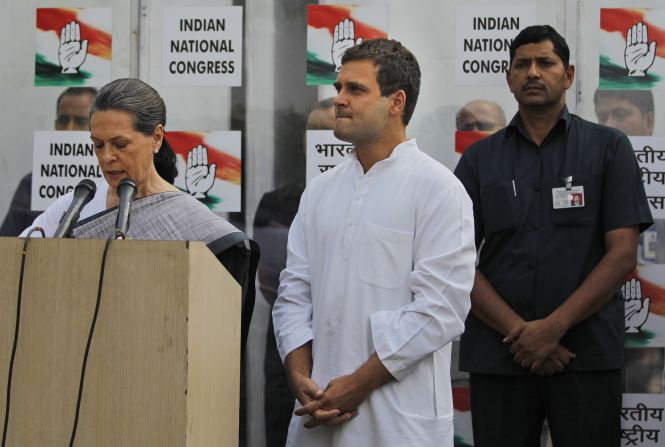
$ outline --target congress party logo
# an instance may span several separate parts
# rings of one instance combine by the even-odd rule
[[[665,84],[665,9],[602,8],[600,20],[599,53],[599,89],[625,90],[632,89],[644,90],[649,89],[662,88]]]
[[[341,67],[341,59],[346,50],[361,43],[367,39],[388,37],[388,5],[362,5],[358,6],[337,4],[335,5],[308,5],[307,46],[307,85],[323,85],[332,84],[336,79]]]
[[[178,174],[175,180],[175,186],[205,204],[211,211],[220,212],[236,212],[241,210],[241,178],[242,174],[241,151],[241,131],[209,131],[205,132],[191,131],[168,131],[165,136],[176,154]]]
[[[112,42],[111,33],[112,22],[111,8],[36,8],[35,70],[35,86],[102,86],[109,82],[111,77]]]

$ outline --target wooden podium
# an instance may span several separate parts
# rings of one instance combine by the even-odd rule
[[[74,446],[170,446],[179,447],[238,446],[241,288],[203,243],[115,240],[109,246],[99,311],[89,351]],[[25,263],[19,332],[13,370],[6,446],[68,446],[71,438],[85,349],[95,309],[105,240],[42,239],[29,241]],[[14,339],[23,239],[0,237],[0,413],[4,420],[9,365]]]

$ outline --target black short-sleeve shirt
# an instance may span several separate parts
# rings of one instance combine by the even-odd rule
[[[618,131],[586,121],[572,114],[564,106],[558,122],[539,147],[529,138],[517,114],[506,128],[471,146],[464,153],[455,171],[474,203],[476,246],[480,249],[478,267],[505,301],[526,321],[544,318],[561,305],[582,282],[605,254],[604,233],[615,229],[638,225],[641,231],[653,223],[634,153],[627,137]],[[592,316],[574,326],[561,340],[561,344],[576,354],[578,358],[569,365],[570,370],[596,370],[621,368],[623,360],[624,302],[618,290],[613,298]],[[529,374],[526,370],[516,364],[499,334],[470,312],[460,346],[460,369],[472,372],[500,374]],[[584,206],[553,209],[553,188],[566,188],[566,177],[571,188],[583,188]]]

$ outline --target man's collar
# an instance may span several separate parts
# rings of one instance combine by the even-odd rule
[[[572,117],[565,103],[559,115],[557,122],[554,127],[560,124],[559,123],[563,121],[567,133],[572,122]],[[507,127],[509,129],[519,130],[523,135],[527,136],[528,134],[521,119],[520,115],[518,111],[515,115],[510,122]]]
[[[411,138],[406,140],[395,147],[388,158],[388,159],[392,159],[400,157],[410,153],[414,151],[417,147],[415,138]]]
[[[412,138],[406,140],[395,147],[387,158],[379,161],[378,163],[383,162],[387,160],[393,160],[407,154],[417,150],[416,139]],[[348,155],[357,160],[357,151],[354,146],[352,151]]]

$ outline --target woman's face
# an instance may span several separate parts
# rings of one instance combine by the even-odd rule
[[[100,167],[106,180],[111,188],[116,189],[120,180],[126,177],[130,177],[134,179],[140,194],[149,180],[157,174],[154,167],[153,160],[154,151],[160,147],[164,133],[163,126],[158,125],[151,135],[144,135],[133,128],[133,115],[123,110],[108,110],[94,112],[90,122],[91,136]]]

